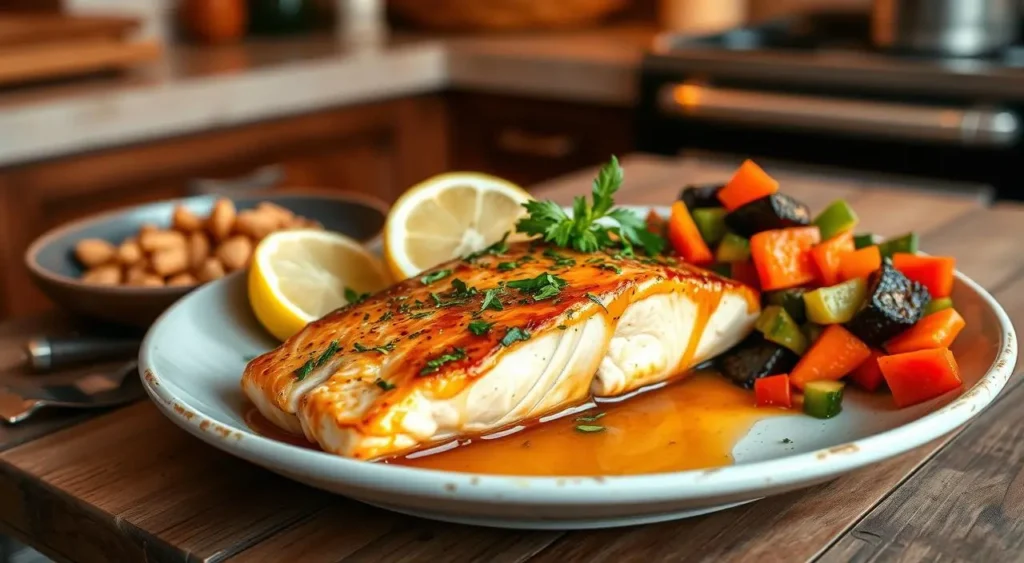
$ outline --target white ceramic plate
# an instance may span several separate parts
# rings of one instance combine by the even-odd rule
[[[247,305],[244,276],[234,275],[192,292],[167,311],[151,328],[142,346],[140,362],[145,388],[157,405],[172,421],[211,445],[300,482],[392,510],[440,520],[505,527],[547,529],[595,528],[655,522],[692,516],[823,482],[855,469],[903,453],[947,433],[979,414],[998,394],[1014,369],[1017,343],[1013,328],[1002,308],[981,287],[958,273],[953,298],[968,325],[953,346],[964,382],[963,389],[909,409],[896,410],[889,397],[848,391],[842,414],[824,422],[806,416],[772,417],[758,422],[733,450],[735,465],[715,469],[620,477],[555,478],[475,475],[355,461],[267,439],[249,430],[243,418],[248,405],[238,382],[248,359],[277,345],[258,324]]]

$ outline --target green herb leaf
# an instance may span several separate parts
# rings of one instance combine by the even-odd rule
[[[370,347],[365,346],[358,342],[354,343],[353,348],[356,352],[364,352],[375,351],[383,355],[385,355],[393,351],[395,346],[395,341],[393,340],[380,346]]]
[[[381,379],[377,379],[375,383],[377,386],[386,391],[394,389],[396,386],[388,381]]]
[[[317,357],[311,358],[295,371],[296,379],[301,381],[315,369],[322,366],[332,357],[336,354],[339,348],[338,340],[330,342],[327,348]]]
[[[531,336],[530,333],[517,327],[509,328],[500,342],[501,346],[507,347],[518,341],[525,341],[529,340]]]
[[[456,278],[451,281],[453,287],[452,296],[459,298],[467,298],[478,293],[477,289],[470,287],[460,279]]]
[[[608,215],[619,224],[621,234],[628,242],[643,247],[645,253],[649,256],[656,256],[662,253],[666,245],[664,238],[647,230],[647,225],[644,219],[631,210],[619,208],[611,211]]]
[[[370,295],[369,293],[364,293],[360,294],[355,290],[346,286],[344,289],[344,298],[348,304],[357,304],[362,302],[366,300]]]
[[[562,324],[561,324],[556,327],[560,330],[567,330],[568,327],[566,325]]]
[[[480,311],[488,310],[489,309],[498,311],[503,310],[503,306],[498,296],[499,290],[495,289],[487,289],[485,292]]]
[[[572,258],[562,255],[550,248],[544,249],[543,255],[554,260],[556,266],[562,267],[565,266],[572,266],[576,264],[576,260]]]
[[[587,298],[600,306],[607,312],[607,308],[599,298],[591,293],[587,292],[586,295]]]
[[[578,432],[587,433],[595,433],[604,431],[605,427],[598,425],[579,424],[575,428]]]
[[[392,311],[386,311],[378,320],[378,322],[382,322],[390,320],[393,316],[393,315]]]
[[[534,300],[538,301],[556,296],[568,284],[565,280],[549,273],[543,273],[532,279],[513,280],[507,283],[508,287],[519,290],[525,293],[533,295]]]
[[[419,375],[423,376],[432,373],[437,372],[441,366],[447,363],[459,361],[466,358],[465,350],[462,348],[453,348],[451,352],[441,355],[436,358],[427,361],[425,367],[420,370]]]
[[[452,271],[448,269],[444,269],[432,273],[427,275],[420,278],[421,283],[424,285],[428,285],[440,280],[450,275]]]
[[[420,336],[426,332],[425,330],[421,330],[412,333],[407,336],[407,339],[411,340],[416,338]]]
[[[499,241],[479,251],[466,255],[463,259],[464,261],[471,262],[485,255],[501,255],[508,252],[508,247],[507,240],[511,233],[510,232],[506,232]]]
[[[431,311],[423,311],[425,312],[421,312],[410,314],[409,317],[413,319],[419,319],[431,316],[435,312]]]
[[[515,262],[501,262],[497,264],[497,269],[500,271],[507,271],[512,270],[518,267],[518,264]]]
[[[593,415],[585,415],[575,418],[575,421],[587,423],[596,421],[606,415],[604,413],[597,413]]]
[[[468,326],[469,331],[475,335],[481,336],[489,332],[491,328],[495,323],[481,320],[474,320],[469,323]]]
[[[598,268],[612,271],[616,274],[622,274],[622,269],[618,266],[614,264],[604,263],[597,266],[600,267]]]

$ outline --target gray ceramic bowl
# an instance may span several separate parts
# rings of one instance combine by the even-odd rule
[[[49,298],[68,311],[107,322],[138,327],[147,327],[170,305],[195,287],[121,287],[87,284],[78,279],[83,271],[72,255],[77,241],[88,238],[98,238],[117,243],[136,234],[143,224],[150,223],[163,227],[168,226],[174,208],[179,202],[201,216],[206,217],[218,195],[202,195],[183,199],[158,202],[111,212],[77,221],[52,230],[39,237],[28,249],[25,256],[26,265],[35,283]],[[249,209],[264,201],[272,202],[305,217],[319,221],[326,229],[342,233],[368,243],[380,234],[386,217],[387,205],[380,200],[356,194],[308,193],[263,193],[231,198],[239,210]]]

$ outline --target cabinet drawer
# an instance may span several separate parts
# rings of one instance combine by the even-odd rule
[[[523,185],[528,185],[607,160],[611,154],[622,155],[630,151],[633,145],[632,111],[628,109],[490,95],[457,93],[452,96],[451,111],[455,165],[461,169],[477,170],[497,175]]]

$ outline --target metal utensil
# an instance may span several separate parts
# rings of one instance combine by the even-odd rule
[[[1011,45],[1018,38],[1020,0],[874,0],[872,8],[872,40],[877,47],[959,57],[970,57],[990,53]]]
[[[116,369],[108,371],[89,371],[70,384],[29,386],[23,385],[0,387],[0,420],[13,425],[24,421],[40,409],[46,407],[56,407],[80,409],[109,407],[129,402],[141,397],[144,393],[137,370],[138,363],[134,360]]]
[[[141,342],[139,338],[123,337],[85,336],[67,336],[63,337],[43,336],[30,339],[24,346],[23,365],[35,372],[46,372],[78,364],[95,363],[109,360],[126,359],[136,356]]]

